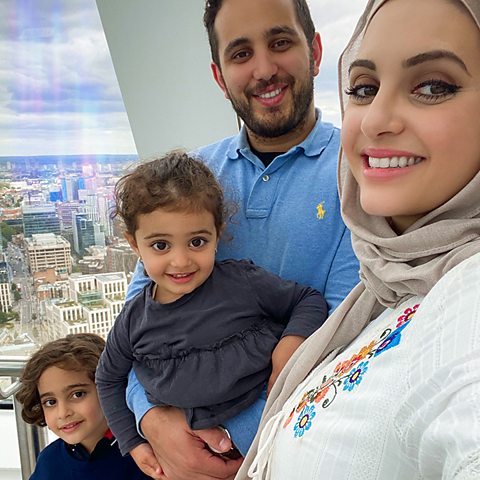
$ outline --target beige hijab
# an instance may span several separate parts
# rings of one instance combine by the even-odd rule
[[[360,206],[358,185],[348,167],[347,160],[340,151],[338,182],[344,221],[352,233],[352,243],[360,264],[360,282],[351,292],[322,327],[299,348],[282,372],[269,396],[259,432],[236,478],[247,479],[247,471],[257,453],[260,435],[265,424],[280,410],[295,388],[326,355],[335,349],[351,342],[371,320],[375,318],[386,308],[395,307],[415,295],[426,295],[441,277],[459,263],[480,251],[480,172],[463,189],[446,203],[421,218],[401,235],[397,235],[391,228],[385,218],[366,214]],[[374,14],[387,0],[370,0],[348,44],[339,61],[339,82],[342,111],[346,100],[343,93],[348,81],[347,77],[348,67],[355,57],[365,30]],[[468,9],[480,29],[480,0],[459,0]]]

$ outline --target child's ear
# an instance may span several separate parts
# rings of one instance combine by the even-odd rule
[[[140,254],[137,242],[136,241],[135,236],[127,232],[125,232],[124,237],[125,235],[125,238],[131,247],[140,258]]]

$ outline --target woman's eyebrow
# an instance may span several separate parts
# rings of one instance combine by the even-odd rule
[[[348,71],[349,74],[353,68],[357,67],[361,67],[366,68],[373,71],[376,71],[376,66],[374,62],[369,60],[363,59],[355,59],[350,65]]]
[[[409,58],[401,63],[403,67],[407,68],[421,64],[430,61],[441,59],[446,59],[451,60],[457,64],[469,75],[470,74],[465,64],[462,59],[452,52],[447,50],[431,50],[433,51],[424,52]]]

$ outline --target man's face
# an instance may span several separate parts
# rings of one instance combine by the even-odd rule
[[[312,45],[308,44],[302,28],[297,19],[292,0],[225,0],[215,20],[215,30],[218,40],[220,65],[212,65],[215,78],[236,111],[251,131],[258,136],[270,138],[281,136],[301,127],[305,122],[309,114],[313,114],[313,77],[318,74],[321,57],[321,45],[318,33]]]

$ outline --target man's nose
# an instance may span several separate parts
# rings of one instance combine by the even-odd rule
[[[256,51],[254,59],[254,66],[253,77],[257,80],[269,81],[272,77],[278,73],[278,66],[275,61],[273,54],[267,50],[262,51]]]

